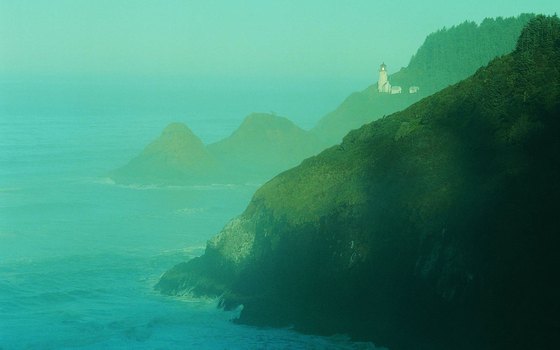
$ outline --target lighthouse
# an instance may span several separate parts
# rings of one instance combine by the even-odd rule
[[[391,86],[388,79],[387,67],[383,62],[380,67],[379,73],[378,88],[378,92],[383,93],[390,93],[391,91]]]

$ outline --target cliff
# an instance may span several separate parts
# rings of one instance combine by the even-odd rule
[[[399,112],[350,132],[342,143],[304,161],[301,165],[279,175],[258,190],[245,212],[209,241],[204,255],[174,267],[163,276],[156,287],[164,293],[221,296],[224,307],[244,306],[238,322],[270,326],[292,326],[301,331],[325,334],[344,333],[395,349],[497,349],[556,348],[559,344],[560,289],[554,278],[559,268],[560,188],[560,22],[557,17],[537,17],[523,30],[514,53],[496,59],[469,78]]]

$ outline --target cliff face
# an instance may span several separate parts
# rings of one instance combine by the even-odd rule
[[[277,326],[293,325],[301,331],[330,334],[345,333],[396,349],[504,349],[549,348],[558,342],[560,291],[554,275],[558,272],[560,175],[560,22],[557,17],[537,17],[524,29],[514,53],[495,60],[471,77],[400,112],[348,133],[341,145],[333,147],[278,176],[258,190],[245,212],[208,243],[205,255],[168,270],[157,286],[162,292],[172,294],[187,292],[197,295],[221,295],[224,307],[244,305],[239,322]]]

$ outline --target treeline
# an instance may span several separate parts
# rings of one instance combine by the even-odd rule
[[[434,92],[438,90],[472,75],[478,68],[486,64],[495,57],[509,53],[516,48],[516,43],[523,28],[536,15],[532,14],[523,14],[517,17],[485,19],[479,26],[474,22],[466,21],[449,29],[445,28],[431,34],[427,37],[424,43],[412,58],[408,66],[391,77],[392,84],[405,86],[418,85],[426,92]]]
[[[516,49],[517,52],[521,52],[526,56],[533,56],[534,51],[541,51],[546,53],[552,49],[557,49],[560,45],[560,23],[555,19],[559,19],[556,15],[552,17],[548,17],[541,15],[534,18],[531,22],[531,26],[527,26],[522,32],[518,41]]]

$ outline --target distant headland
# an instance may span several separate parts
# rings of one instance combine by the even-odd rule
[[[348,132],[382,117],[401,110],[430,95],[471,75],[491,60],[512,51],[523,27],[534,15],[524,14],[517,17],[486,19],[479,25],[473,22],[467,22],[430,34],[406,67],[390,75],[386,63],[380,64],[378,81],[361,92],[352,93],[333,111],[321,118],[315,127],[308,131],[301,129],[287,118],[268,113],[254,113],[246,117],[241,126],[230,136],[216,143],[204,145],[186,126],[171,128],[179,132],[165,133],[142,153],[128,164],[112,172],[109,176],[118,183],[181,184],[264,182],[273,176],[298,164],[306,158],[314,155],[324,149],[340,143]]]

